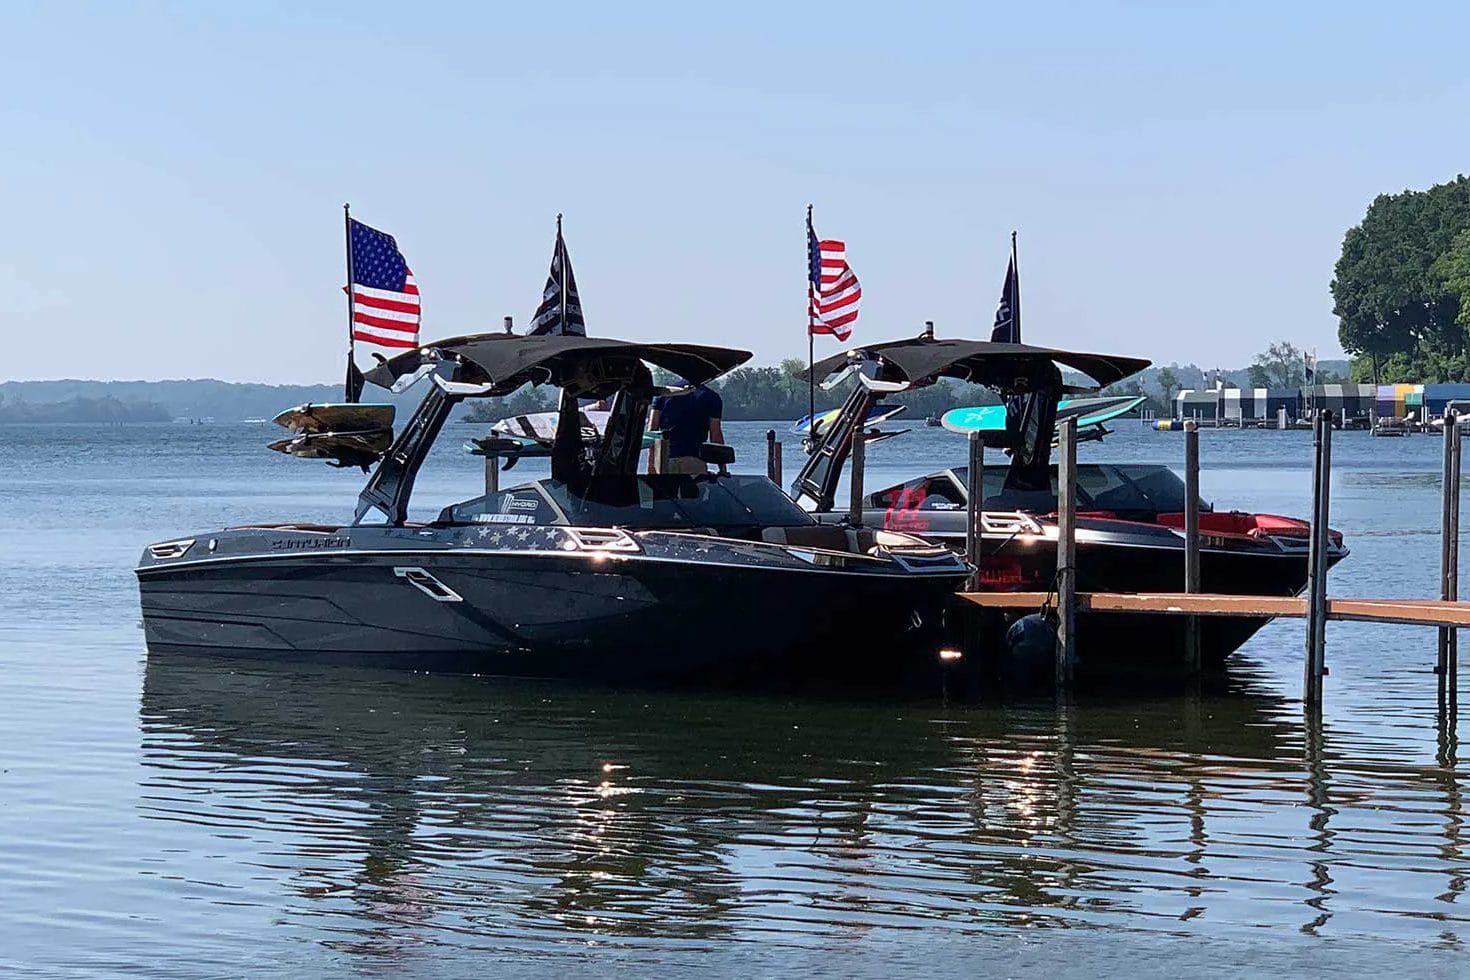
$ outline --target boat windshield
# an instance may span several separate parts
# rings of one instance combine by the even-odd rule
[[[1081,464],[1078,468],[1077,484],[1079,493],[1078,507],[1082,510],[1111,512],[1132,517],[1166,513],[1181,513],[1185,508],[1185,487],[1183,481],[1167,466],[1142,464]],[[985,470],[986,508],[991,509],[1009,509],[1009,493],[1001,490],[1006,476],[1006,468],[986,466]],[[1029,494],[1014,501],[1017,510],[1055,509],[1056,471],[1052,468],[1050,493]],[[968,480],[968,467],[961,466],[953,471],[962,488]],[[1201,502],[1201,510],[1211,511],[1209,503]]]
[[[695,528],[789,527],[813,525],[814,520],[764,476],[664,475],[600,475],[575,488],[556,480],[545,480],[447,507],[440,520],[453,523],[506,522],[671,530]]]

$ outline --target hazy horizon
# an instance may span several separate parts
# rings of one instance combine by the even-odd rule
[[[561,211],[591,333],[633,339],[675,339],[748,347],[759,365],[806,354],[804,206],[812,202],[819,234],[845,239],[865,294],[855,342],[913,335],[930,318],[942,336],[988,336],[1013,228],[1019,231],[1025,338],[1032,342],[1234,369],[1276,339],[1340,358],[1328,287],[1343,235],[1377,194],[1430,186],[1470,167],[1470,131],[1461,125],[1470,85],[1457,69],[1470,10],[1445,3],[1411,11],[1339,4],[1177,10],[1143,5],[1058,9],[846,6],[840,11],[756,5],[715,13],[674,5],[611,10],[565,3],[555,12],[448,4],[299,10],[287,5],[76,10],[31,3],[0,12],[0,79],[16,97],[0,108],[14,150],[0,159],[0,199],[10,232],[0,242],[0,379],[215,379],[276,384],[324,384],[340,375],[345,343],[341,209],[396,236],[423,292],[425,339],[528,323],[545,279],[557,212]],[[818,356],[840,346],[819,338]]]

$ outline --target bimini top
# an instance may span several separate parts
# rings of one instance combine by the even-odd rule
[[[1083,373],[1101,387],[1113,384],[1150,366],[1148,359],[1067,351],[1016,344],[960,339],[918,338],[867,345],[820,360],[801,377],[813,376],[821,380],[839,371],[857,359],[876,361],[886,368],[880,378],[916,384],[948,376],[1004,392],[1029,390],[1047,382],[1058,365]]]
[[[577,394],[590,395],[631,383],[640,361],[671,371],[691,384],[703,384],[739,366],[752,356],[749,351],[692,344],[637,343],[613,339],[563,335],[522,336],[507,334],[482,334],[457,337],[430,343],[387,360],[366,374],[368,381],[389,388],[398,378],[412,374],[424,365],[448,360],[460,364],[459,382],[492,385],[485,395],[505,395],[526,384],[548,384],[573,390]]]

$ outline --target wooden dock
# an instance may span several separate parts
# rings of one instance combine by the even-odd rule
[[[1257,616],[1306,619],[1309,613],[1309,599],[1302,597],[1175,593],[1101,593],[1077,592],[1076,609],[1080,612],[1202,616]],[[1470,602],[1409,599],[1327,598],[1325,611],[1327,620],[1377,622],[1409,625],[1470,627]],[[1055,595],[1041,592],[965,592],[959,597],[981,608],[1036,611],[1049,599],[1055,601]]]
[[[1436,599],[1338,598],[1328,596],[1327,580],[1333,414],[1323,411],[1313,421],[1312,508],[1307,586],[1302,597],[1210,594],[1200,592],[1199,467],[1198,425],[1192,421],[1184,423],[1186,492],[1180,593],[1131,593],[1079,592],[1076,587],[1076,419],[1058,422],[1057,511],[1058,544],[1055,592],[981,592],[976,576],[959,598],[974,607],[997,610],[1034,611],[1050,607],[1056,625],[1055,684],[1060,697],[1072,686],[1078,612],[1187,616],[1188,620],[1183,661],[1190,675],[1200,672],[1199,631],[1202,619],[1212,616],[1286,617],[1306,620],[1303,703],[1310,709],[1319,709],[1327,670],[1325,624],[1331,620],[1432,626],[1439,630],[1438,658],[1435,666],[1442,710],[1447,704],[1452,718],[1458,682],[1458,628],[1470,628],[1470,602],[1458,602],[1458,564],[1461,457],[1460,431],[1452,412],[1446,416],[1442,481],[1440,598]],[[967,557],[977,569],[983,519],[977,501],[982,499],[983,447],[977,433],[971,433]],[[853,478],[861,481],[861,463]]]

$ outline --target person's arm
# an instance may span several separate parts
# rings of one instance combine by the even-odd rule
[[[709,423],[709,438],[712,443],[721,444],[725,442],[722,431],[721,423],[721,419],[717,418],[712,418]]]
[[[651,409],[648,427],[648,432],[657,434],[659,432],[660,418],[660,412],[658,406]],[[651,446],[648,455],[648,472],[653,474],[657,449],[657,436],[655,436],[655,441],[653,446]]]

